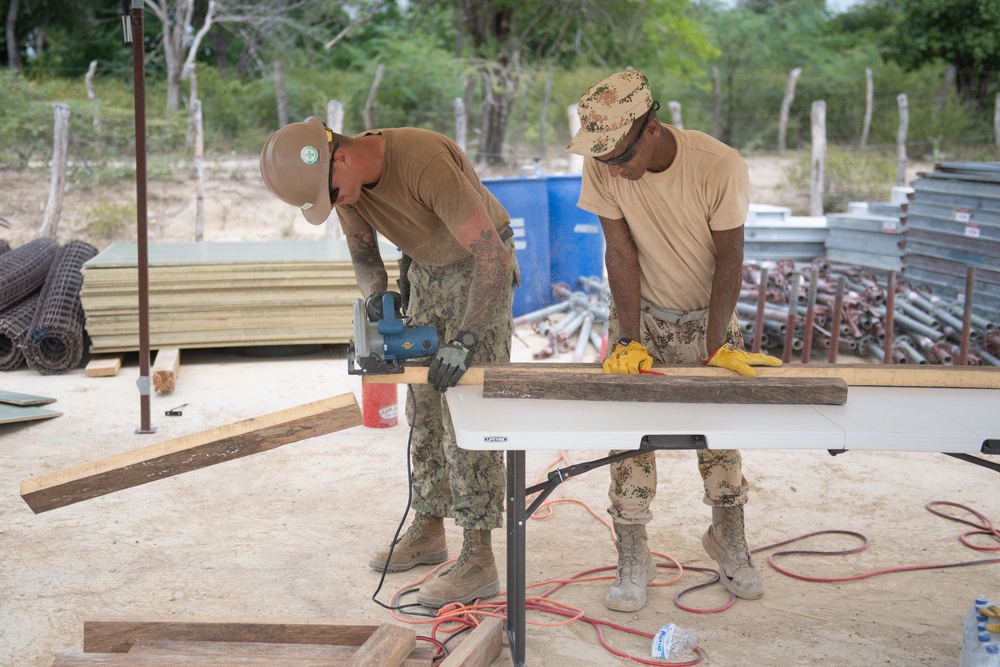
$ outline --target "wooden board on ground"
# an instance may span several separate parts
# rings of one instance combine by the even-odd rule
[[[116,376],[122,365],[122,355],[114,355],[116,356],[98,357],[92,358],[86,366],[85,370],[87,377],[103,377]]]
[[[705,377],[670,377],[666,376],[601,374],[586,375],[555,372],[542,374],[528,371],[493,368],[484,373],[483,394],[484,398],[524,398],[566,400],[735,404],[809,404],[844,405],[847,400],[848,385],[842,378],[748,378],[737,375],[725,378]]]
[[[173,391],[176,386],[176,380],[179,374],[180,356],[180,348],[162,348],[157,351],[151,371],[153,389],[159,393]]]
[[[378,623],[348,620],[312,621],[258,621],[235,619],[180,619],[168,621],[116,619],[85,620],[83,630],[83,651],[90,653],[126,653],[135,643],[156,641],[221,642],[243,642],[353,646],[358,647],[364,644],[378,628]]]
[[[71,468],[22,481],[20,488],[22,498],[36,514],[132,487],[275,448],[283,445],[363,424],[361,412],[354,394],[350,392],[335,397],[284,410],[142,448]]]
[[[34,395],[2,390],[0,390],[0,403],[3,403],[20,406],[32,406],[48,404],[56,401],[55,398]]]
[[[61,416],[63,413],[45,408],[34,406],[22,406],[0,403],[0,424],[5,424],[39,420],[52,418]]]
[[[355,653],[347,663],[348,667],[400,667],[407,657],[415,647],[416,639],[416,632],[412,629],[386,623],[382,623],[379,627]]]
[[[460,643],[437,667],[486,667],[493,664],[502,650],[503,634],[503,621],[495,617],[487,617],[467,636]]]
[[[136,643],[128,650],[129,655],[146,654],[199,656],[211,655],[235,657],[273,658],[302,660],[322,659],[327,667],[339,667],[346,664],[359,649],[353,646],[333,645],[249,642],[209,641],[145,641]],[[419,642],[401,664],[401,667],[432,667],[435,652],[435,647],[426,642]]]
[[[871,386],[1000,389],[1000,367],[977,366],[852,364],[787,364],[780,367],[756,367],[757,378],[841,378],[850,386]],[[483,384],[485,372],[493,368],[523,370],[543,375],[554,372],[568,372],[599,375],[603,374],[601,366],[595,363],[525,363],[473,365],[460,379],[459,384]],[[653,370],[664,373],[667,377],[740,377],[734,372],[727,369],[699,365],[685,365],[654,366]],[[399,374],[371,375],[362,377],[364,383],[382,384],[386,383],[415,384],[426,384],[427,368],[412,364]]]

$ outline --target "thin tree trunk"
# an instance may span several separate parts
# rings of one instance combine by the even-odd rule
[[[812,162],[810,188],[810,216],[822,216],[824,212],[824,168],[827,139],[826,132],[826,105],[824,100],[813,101],[811,117],[812,147]]]
[[[456,131],[456,142],[463,152],[467,152],[467,148],[466,144],[467,138],[467,121],[464,102],[461,98],[454,98],[454,108]]]
[[[942,84],[941,88],[935,99],[934,108],[935,114],[939,113],[947,97],[948,92],[954,87],[956,74],[956,67],[952,65],[947,67]]]
[[[197,187],[195,233],[195,241],[201,243],[204,239],[204,206],[205,194],[203,164],[203,128],[202,105],[200,99],[194,99],[190,105],[193,117],[194,133],[194,163]]]
[[[796,83],[801,73],[801,67],[797,67],[790,72],[787,78],[785,91],[781,106],[779,122],[778,150],[779,154],[783,154],[786,150],[786,137],[788,118],[791,105],[794,99]]]
[[[19,49],[19,45],[16,34],[16,21],[19,8],[19,0],[10,0],[6,20],[6,36],[8,59],[8,69],[14,71],[21,71],[23,66]]]
[[[279,128],[284,127],[289,121],[287,99],[287,94],[283,72],[283,67],[281,61],[275,61],[274,66],[275,85],[277,105],[278,123]]]
[[[718,139],[721,129],[721,113],[722,95],[719,68],[713,66],[713,109],[712,136]]]
[[[683,123],[682,119],[681,106],[680,102],[674,101],[668,102],[668,106],[671,116],[671,124],[681,130],[683,130]]]
[[[69,137],[69,122],[71,110],[67,104],[57,103],[52,105],[54,110],[54,130],[50,190],[49,197],[44,212],[43,223],[37,235],[56,238],[61,214],[66,179],[67,153]]]
[[[547,114],[550,101],[551,91],[554,69],[554,67],[550,65],[547,73],[542,107],[540,116],[539,139],[540,146],[539,155],[542,160],[545,160],[547,156]]]
[[[97,152],[101,153],[101,123],[99,111],[99,106],[96,102],[97,98],[93,83],[98,60],[91,60],[87,73],[85,77],[85,83],[88,99],[92,101],[93,115],[94,139],[94,146]]]

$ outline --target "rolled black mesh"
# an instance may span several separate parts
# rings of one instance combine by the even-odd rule
[[[8,241],[4,239],[0,239],[0,256],[10,251],[11,247]]]
[[[62,247],[52,265],[39,298],[39,304],[27,335],[21,347],[28,365],[43,374],[55,374],[74,369],[82,360],[84,345],[84,313],[80,298],[80,291],[83,283],[82,264],[99,253],[96,248],[82,241],[74,240]]]
[[[0,313],[0,371],[12,371],[21,367],[26,360],[20,347],[23,342],[35,314],[39,298],[39,293],[35,293],[16,305]]]
[[[40,289],[43,285],[59,249],[58,243],[52,238],[42,237],[33,240],[0,256],[0,313]]]

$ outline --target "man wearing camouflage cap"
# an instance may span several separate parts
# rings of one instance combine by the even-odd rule
[[[369,316],[381,317],[383,295],[391,294],[396,308],[413,324],[435,326],[441,344],[428,368],[428,384],[409,385],[405,414],[412,428],[412,506],[416,514],[407,532],[389,548],[377,552],[368,562],[373,569],[396,572],[444,562],[448,558],[443,519],[450,515],[463,527],[463,548],[456,563],[421,585],[416,598],[420,604],[436,608],[452,602],[467,603],[499,593],[499,577],[491,544],[491,530],[502,525],[505,478],[502,453],[459,449],[444,396],[473,362],[509,362],[512,336],[512,298],[520,276],[508,213],[479,179],[466,155],[454,142],[439,133],[415,128],[374,129],[352,137],[332,133],[318,118],[284,126],[269,138],[261,154],[261,173],[266,186],[282,200],[300,208],[310,224],[323,224],[335,205]],[[387,273],[379,251],[377,233],[401,248],[400,293],[387,291]]]
[[[599,216],[606,240],[606,264],[612,298],[608,340],[616,341],[603,363],[604,373],[636,374],[656,363],[701,363],[730,369],[747,376],[756,375],[751,366],[781,364],[777,358],[745,352],[735,309],[742,281],[743,227],[749,207],[749,171],[737,151],[707,135],[659,123],[648,80],[636,69],[613,74],[591,87],[578,101],[580,128],[566,150],[590,158],[585,160],[579,207]],[[645,605],[647,586],[655,579],[656,567],[648,546],[646,524],[653,518],[649,508],[657,489],[656,458],[648,452],[611,465],[610,508],[615,527],[618,562],[617,577],[606,598],[606,606],[617,611],[637,611]],[[763,593],[762,582],[751,561],[745,537],[743,506],[747,499],[748,484],[742,473],[740,452],[734,450],[699,450],[697,456],[705,490],[704,502],[712,507],[712,523],[702,538],[703,546],[720,567],[720,581],[732,593],[744,599],[759,599]]]

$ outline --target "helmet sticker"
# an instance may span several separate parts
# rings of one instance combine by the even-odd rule
[[[304,146],[300,152],[300,157],[303,162],[308,165],[315,164],[319,158],[319,152],[314,146]]]

